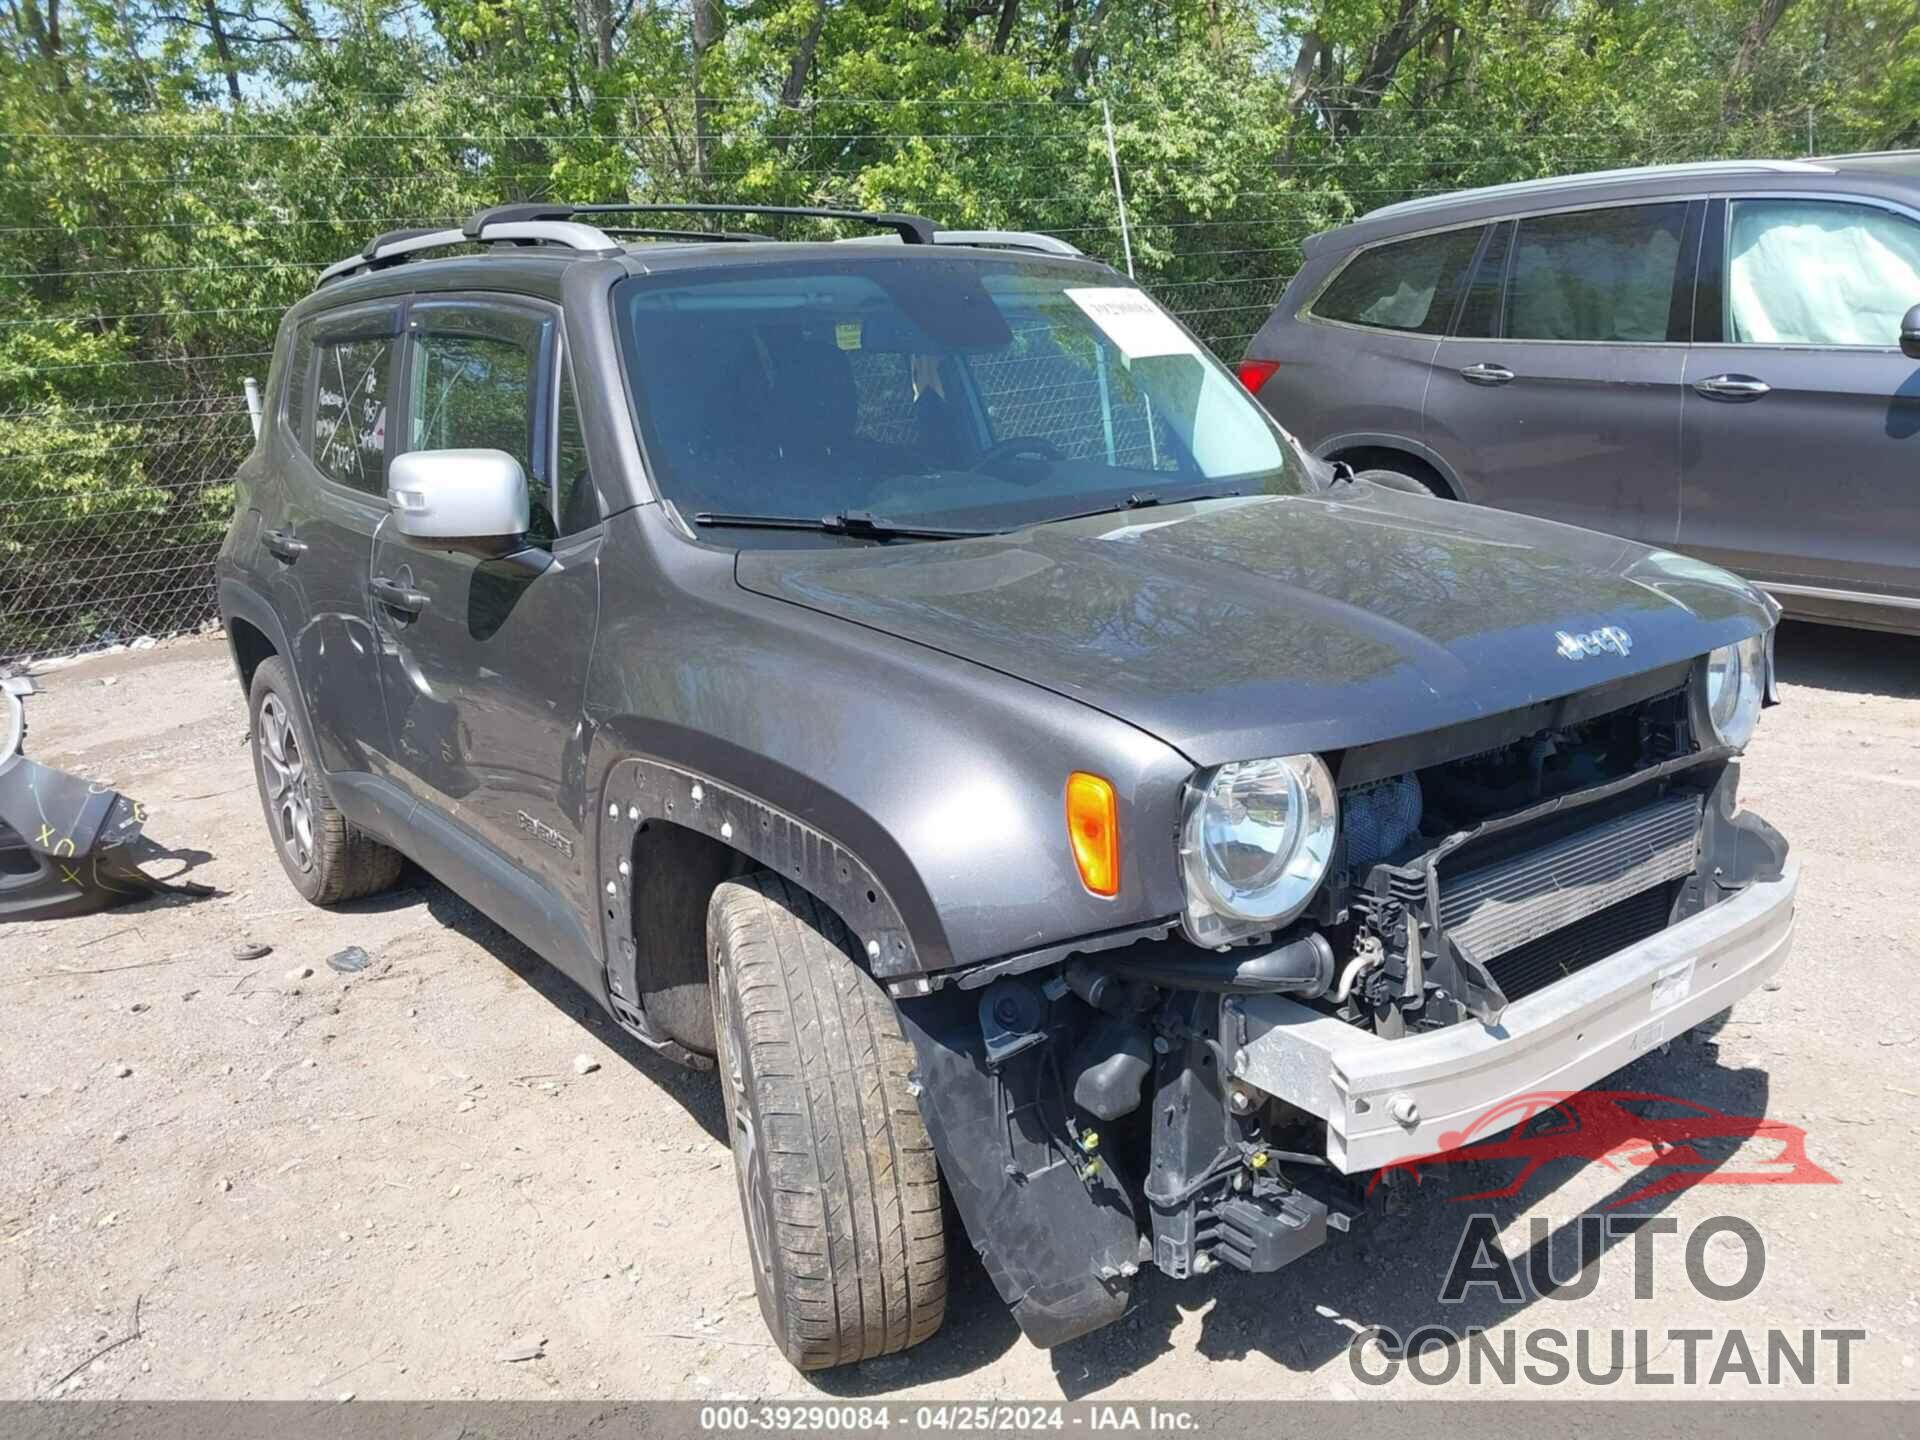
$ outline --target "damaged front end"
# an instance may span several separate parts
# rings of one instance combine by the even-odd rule
[[[1705,720],[1705,671],[1682,664],[1498,717],[1315,758],[1293,793],[1339,817],[1306,892],[1271,930],[1223,931],[1218,912],[1195,909],[1144,934],[1008,959],[940,978],[899,1005],[919,1054],[921,1103],[957,1204],[999,1287],[1032,1339],[1054,1345],[1122,1314],[1131,1277],[1147,1263],[1178,1279],[1223,1265],[1254,1273],[1277,1270],[1345,1230],[1363,1208],[1364,1173],[1455,1148],[1502,1101],[1534,1091],[1580,1089],[1735,1002],[1783,963],[1791,940],[1796,874],[1778,832],[1736,806],[1738,749]],[[1320,774],[1332,789],[1324,803],[1310,793]]]
[[[214,893],[208,886],[149,875],[141,866],[170,863],[175,875],[209,858],[202,852],[167,849],[142,833],[148,816],[141,804],[97,782],[39,764],[21,753],[26,733],[25,699],[36,691],[31,678],[0,676],[0,921],[52,919],[91,913],[155,894],[202,896]]]

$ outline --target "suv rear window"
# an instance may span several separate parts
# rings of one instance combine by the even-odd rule
[[[1687,206],[1686,201],[1524,217],[1520,220],[1505,304],[1505,338],[1570,341],[1661,342],[1669,338],[1669,318]]]
[[[1225,369],[1143,293],[1090,266],[940,256],[907,260],[829,260],[629,279],[616,301],[648,464],[666,496],[687,510],[813,517],[860,509],[891,519],[1002,528],[1121,502],[1142,491],[1172,502],[1187,493],[1299,492],[1305,473],[1265,415]]]
[[[1475,225],[1370,247],[1357,253],[1311,305],[1309,313],[1319,318],[1366,326],[1426,334],[1445,332],[1464,271],[1473,258],[1483,227]]]

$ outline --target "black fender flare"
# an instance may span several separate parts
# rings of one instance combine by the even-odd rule
[[[817,828],[733,785],[656,759],[627,756],[610,765],[600,789],[596,847],[601,873],[594,877],[609,998],[617,1017],[642,1040],[683,1063],[710,1065],[659,1033],[644,1014],[636,970],[634,887],[630,863],[637,835],[647,824],[666,822],[700,833],[790,879],[835,911],[855,937],[865,963],[878,980],[911,973],[917,969],[914,941],[886,885],[858,855]]]

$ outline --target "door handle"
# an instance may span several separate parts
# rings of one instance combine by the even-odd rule
[[[1695,383],[1693,389],[1705,398],[1728,401],[1752,401],[1770,393],[1770,386],[1757,378],[1746,375],[1729,373],[1706,378]]]
[[[309,549],[308,544],[294,537],[290,532],[279,529],[269,529],[262,533],[262,544],[272,555],[288,563],[295,561]]]
[[[417,615],[429,606],[429,596],[423,592],[409,588],[384,576],[376,576],[369,583],[369,592],[385,606],[408,614]]]
[[[1483,362],[1463,367],[1458,373],[1470,383],[1489,386],[1503,385],[1515,379],[1515,372],[1501,365]]]

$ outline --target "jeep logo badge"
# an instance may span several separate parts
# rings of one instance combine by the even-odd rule
[[[1623,657],[1629,654],[1632,647],[1632,637],[1623,627],[1605,626],[1590,632],[1575,634],[1563,630],[1556,633],[1557,649],[1560,656],[1570,660],[1578,660],[1603,653],[1613,653]]]

